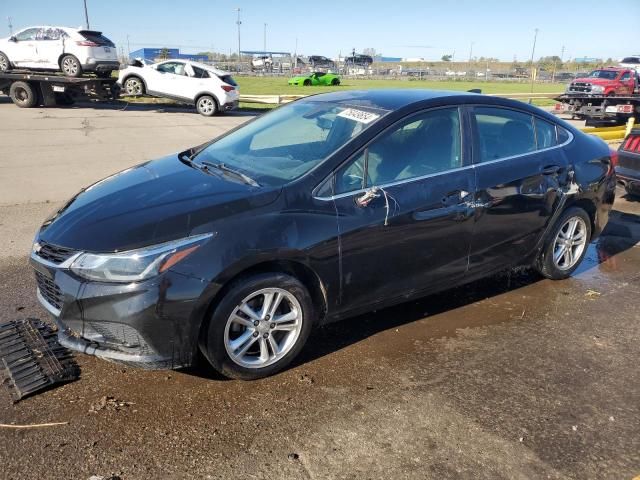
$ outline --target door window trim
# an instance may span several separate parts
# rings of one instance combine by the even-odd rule
[[[466,137],[469,128],[465,121],[467,113],[465,109],[466,105],[458,104],[460,105],[450,105],[426,108],[412,113],[399,119],[379,132],[364,145],[337,166],[321,181],[312,189],[312,195],[314,199],[324,201],[331,201],[335,199],[343,198],[364,192],[374,187],[385,188],[423,180],[432,177],[473,168],[475,166],[469,161],[466,149]],[[335,182],[334,177],[337,171],[349,162],[354,159],[364,151],[368,149],[370,145],[399,124],[416,116],[426,113],[434,111],[454,108],[458,110],[460,137],[460,152],[462,163],[461,167],[395,181],[351,191],[322,197],[318,195],[318,191],[320,191],[326,182],[333,182],[331,191],[335,192]]]
[[[566,146],[573,141],[574,135],[570,130],[563,127],[557,123],[544,118],[540,116],[514,107],[484,104],[469,104],[469,118],[471,123],[472,145],[473,152],[471,156],[472,165],[477,166],[487,165],[510,160],[552,150]],[[487,107],[514,111],[520,113],[527,114],[532,117],[532,125],[534,129],[534,135],[536,143],[536,150],[519,154],[483,162],[476,160],[476,151],[478,150],[479,134],[475,114],[475,107]],[[555,126],[556,132],[556,142],[558,135],[558,128],[562,128],[568,133],[568,139],[563,143],[541,149],[537,149],[537,130],[535,126],[535,118],[551,123]]]

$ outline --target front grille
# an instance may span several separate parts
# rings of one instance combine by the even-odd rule
[[[575,82],[570,85],[569,91],[574,92],[587,92],[585,93],[591,92],[592,86],[590,83],[579,82]]]
[[[49,278],[45,275],[38,271],[35,271],[37,286],[43,298],[52,306],[59,310],[62,308],[63,303],[62,299],[63,295],[60,289],[53,280]]]
[[[36,253],[39,257],[45,260],[53,263],[58,264],[63,262],[78,252],[75,250],[46,243],[40,241],[40,249]]]

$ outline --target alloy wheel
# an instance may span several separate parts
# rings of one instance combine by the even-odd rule
[[[265,288],[252,293],[246,297],[236,306],[226,322],[224,334],[224,343],[226,351],[233,362],[245,368],[262,368],[273,364],[281,359],[294,347],[302,329],[303,320],[302,309],[299,302],[294,295],[286,290],[278,288]]]
[[[207,97],[202,97],[198,102],[198,111],[205,115],[209,115],[213,113],[215,108],[215,106],[214,102],[211,98]]]
[[[9,63],[8,59],[5,55],[1,54],[0,55],[0,71],[7,71],[9,68]]]
[[[568,219],[559,230],[554,242],[553,255],[553,260],[556,267],[561,270],[569,270],[579,261],[586,246],[587,238],[587,226],[582,218],[575,216]]]
[[[126,82],[125,89],[128,95],[141,95],[142,93],[142,85],[140,81],[136,79],[128,79]]]
[[[62,66],[64,73],[71,76],[75,76],[78,72],[79,66],[76,60],[70,57],[65,57],[62,63]]]

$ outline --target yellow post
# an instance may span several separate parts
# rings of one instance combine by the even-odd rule
[[[635,121],[635,117],[630,117],[628,120],[626,127],[625,133],[625,137],[629,135],[634,126]]]

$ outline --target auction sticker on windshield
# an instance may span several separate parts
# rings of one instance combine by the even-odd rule
[[[368,124],[374,121],[381,116],[378,114],[352,108],[348,108],[336,115],[338,116],[349,119],[363,123]]]

